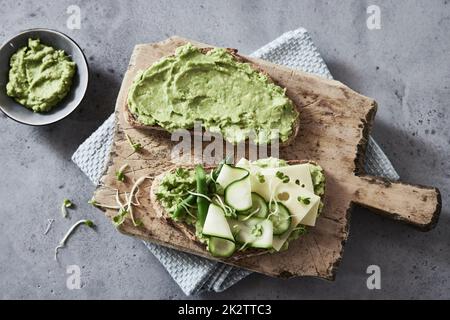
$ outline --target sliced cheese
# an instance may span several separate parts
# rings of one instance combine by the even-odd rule
[[[311,226],[315,226],[316,221],[318,214],[319,207],[320,205],[320,200],[315,206],[311,208],[311,209],[306,216],[302,219],[301,223],[302,225]]]
[[[277,172],[280,172],[289,177],[289,182],[297,185],[298,187],[303,188],[313,194],[314,194],[314,188],[311,175],[310,168],[310,164],[306,163],[307,164],[301,164],[290,166],[275,168],[270,168],[261,170],[260,174],[269,175],[276,175]],[[301,222],[301,224],[309,226],[315,226],[315,224],[317,217],[320,200],[308,213]]]
[[[260,170],[254,170],[253,168],[249,171],[251,172],[250,176],[250,180],[252,192],[254,192],[258,194],[262,197],[267,201],[271,200],[270,199],[272,187],[273,182],[277,182],[273,179],[276,177],[272,176],[264,176],[261,172]]]
[[[301,164],[290,166],[271,168],[262,168],[252,164],[247,159],[242,159],[238,162],[238,166],[248,169],[250,173],[250,179],[252,187],[252,192],[258,193],[267,201],[269,201],[275,187],[277,188],[276,195],[285,192],[289,193],[290,197],[289,205],[282,201],[291,212],[291,214],[296,215],[296,220],[292,220],[295,222],[299,219],[298,223],[291,225],[291,230],[285,233],[285,239],[278,239],[282,242],[280,248],[285,241],[292,230],[300,223],[309,226],[314,226],[317,218],[320,201],[320,197],[315,195],[310,169],[310,164]],[[310,198],[310,203],[307,207],[306,213],[304,204],[298,203],[297,199],[298,195]],[[275,176],[278,171],[289,177],[289,183],[282,183],[280,179]],[[258,175],[263,175],[263,183],[261,180]],[[280,184],[284,185],[282,189],[279,189]],[[293,195],[298,194],[297,197]]]
[[[261,182],[260,178],[262,174],[262,168],[256,165],[252,164],[247,159],[243,158],[237,162],[236,167],[244,168],[249,171],[250,175],[251,189],[252,192],[255,192],[262,196],[266,201],[269,201],[270,195],[270,187],[269,182],[263,175],[263,182]]]
[[[291,214],[291,224],[288,230],[281,236],[274,237],[273,244],[273,249],[280,250],[294,228],[295,228],[301,223],[303,224],[302,220],[311,212],[317,212],[317,206],[320,201],[320,197],[308,191],[304,188],[299,188],[296,184],[291,182],[287,183],[284,183],[280,181],[275,190],[275,195],[284,194],[288,194],[288,200],[283,200],[279,199],[277,200],[284,204]],[[299,198],[309,198],[309,203],[307,204],[298,200]],[[275,177],[275,179],[279,179]]]
[[[289,177],[290,182],[298,184],[298,186],[303,187],[310,192],[314,192],[313,182],[311,176],[310,167],[308,163],[304,164],[301,164],[276,168],[270,168],[264,169],[260,172],[265,175],[276,175],[277,172],[280,172]]]

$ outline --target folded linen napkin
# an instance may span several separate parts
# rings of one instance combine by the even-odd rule
[[[219,292],[225,290],[251,273],[245,270],[157,245],[149,242],[144,242],[149,251],[153,253],[164,266],[186,295],[192,295],[207,291]],[[304,28],[287,32],[275,40],[256,51],[250,56],[259,58],[292,68],[301,70],[331,79],[332,77],[327,67],[313,43],[311,38]],[[114,127],[114,115],[111,115],[86,141],[82,143],[72,157],[72,161],[85,173],[94,184],[98,183],[106,165],[110,147],[113,141]],[[370,137],[367,149],[365,169],[367,173],[378,176],[383,176],[392,180],[398,180],[399,177],[389,160],[374,140]]]

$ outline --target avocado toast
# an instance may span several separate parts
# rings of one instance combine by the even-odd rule
[[[299,116],[296,105],[287,95],[285,89],[275,84],[268,74],[256,65],[237,53],[236,49],[208,48],[198,48],[189,43],[177,48],[174,55],[164,57],[145,70],[138,73],[128,93],[125,109],[125,119],[134,128],[164,130],[171,132],[181,129],[193,130],[196,123],[200,123],[202,128],[211,132],[221,134],[225,139],[233,144],[249,140],[257,144],[269,144],[276,138],[283,145],[291,143],[297,134],[299,127]]]
[[[287,250],[290,242],[307,232],[306,227],[315,225],[316,219],[322,208],[325,188],[325,177],[322,168],[312,161],[286,161],[273,158],[268,158],[251,162],[243,158],[235,165],[221,163],[217,168],[204,168],[199,165],[195,167],[189,166],[175,167],[156,177],[151,186],[150,197],[152,205],[159,216],[178,229],[190,240],[207,249],[212,256],[222,259],[235,260],[257,255]]]
[[[368,136],[374,120],[376,105],[372,99],[360,95],[342,84],[273,64],[263,60],[248,58],[268,72],[273,79],[284,87],[301,109],[301,139],[296,139],[294,144],[280,150],[280,157],[284,159],[313,159],[323,167],[327,175],[326,198],[325,205],[317,225],[296,241],[291,241],[287,251],[242,259],[230,263],[243,268],[278,277],[310,276],[333,279],[342,256],[345,243],[348,237],[349,220],[352,210],[358,205],[376,209],[375,212],[428,229],[435,225],[440,207],[439,192],[435,189],[408,185],[403,183],[391,182],[364,174],[364,158]],[[190,42],[199,47],[212,47],[211,45],[198,43],[179,37],[172,37],[159,43],[137,45],[130,60],[130,66],[125,75],[116,105],[117,126],[110,154],[111,160],[102,178],[102,186],[98,187],[94,196],[97,203],[115,206],[115,194],[110,191],[118,189],[120,195],[130,194],[133,183],[143,176],[150,177],[140,187],[141,191],[134,197],[139,197],[141,204],[134,207],[133,213],[138,226],[133,225],[129,214],[118,228],[121,233],[204,257],[210,256],[204,244],[190,240],[172,226],[183,224],[160,218],[150,200],[150,187],[155,177],[170,170],[176,164],[191,164],[191,159],[171,159],[174,143],[167,132],[154,130],[142,130],[131,127],[125,121],[127,95],[137,73],[148,68],[162,58],[172,55],[176,48]],[[124,182],[117,181],[115,174],[126,162],[130,165]],[[140,152],[134,152],[133,146],[128,146],[124,132],[128,134],[133,141],[142,145]],[[118,211],[114,209],[104,209],[108,217],[114,217]]]

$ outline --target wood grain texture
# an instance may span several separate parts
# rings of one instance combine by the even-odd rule
[[[286,88],[289,96],[299,108],[301,124],[297,139],[289,146],[280,149],[280,157],[287,160],[311,159],[317,162],[324,168],[327,180],[324,210],[315,227],[309,229],[307,235],[291,243],[288,251],[279,253],[246,258],[231,263],[235,265],[272,276],[282,277],[311,276],[334,279],[336,269],[341,259],[344,245],[348,235],[348,221],[350,212],[355,204],[365,206],[385,215],[413,225],[424,230],[430,229],[437,221],[441,206],[439,191],[434,188],[402,184],[364,175],[363,168],[367,139],[376,111],[376,101],[359,94],[337,81],[329,80],[253,58],[248,58],[270,75],[276,83]],[[131,126],[125,121],[127,92],[137,72],[146,69],[160,58],[174,53],[175,48],[189,41],[178,37],[172,37],[163,42],[136,46],[132,55],[129,67],[123,81],[116,105],[116,131],[108,165],[94,196],[99,203],[114,204],[115,188],[122,194],[130,191],[133,181],[144,175],[154,177],[176,164],[188,164],[182,159],[171,162],[171,150],[174,145],[168,133],[155,130],[140,130]],[[177,227],[156,215],[149,201],[150,178],[140,187],[139,198],[142,206],[134,209],[135,214],[144,224],[140,227],[134,227],[129,220],[119,227],[120,232],[200,256],[211,258],[202,245],[188,239]],[[125,163],[129,164],[124,182],[116,181],[115,171]],[[144,145],[142,151],[134,152],[125,138],[125,131],[132,139]],[[107,209],[106,215],[111,218],[116,212]],[[211,46],[190,41],[195,45],[205,47]]]

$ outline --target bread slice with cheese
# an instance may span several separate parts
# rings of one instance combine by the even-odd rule
[[[205,253],[209,254],[206,249],[206,245],[197,238],[195,226],[179,221],[173,220],[170,215],[165,209],[156,196],[159,187],[166,174],[172,173],[181,166],[176,166],[156,177],[151,185],[150,196],[151,203],[157,215],[178,230],[185,236],[187,240],[195,243],[200,247],[205,248]],[[244,250],[235,251],[231,257],[224,259],[228,261],[234,261],[253,256],[274,253],[283,249],[285,243],[289,241],[290,232],[282,236],[274,237],[273,249],[248,248]],[[299,224],[313,226],[317,217],[318,208],[314,208],[314,216],[309,217],[301,212],[302,208],[298,210],[294,203],[290,205],[289,209],[293,211],[293,219],[297,216],[297,220],[294,220],[291,229],[298,227]],[[302,164],[310,164],[317,166],[316,162],[309,160],[293,160],[287,162],[288,166],[273,168],[277,170]],[[313,186],[305,186],[306,189],[302,195],[308,195],[308,197],[316,197],[323,203],[324,195],[320,196],[314,195],[314,190]],[[193,166],[184,166],[181,168],[189,169],[193,169]],[[297,178],[294,174],[292,176],[294,184]],[[319,201],[309,204],[319,206]],[[214,168],[209,167],[204,169],[208,172]],[[292,193],[292,195],[297,197],[297,194]],[[282,187],[288,187],[289,183]],[[281,193],[285,189],[280,189]],[[306,206],[307,211],[311,211]],[[268,170],[273,169],[268,167]],[[290,190],[286,189],[289,193]]]

